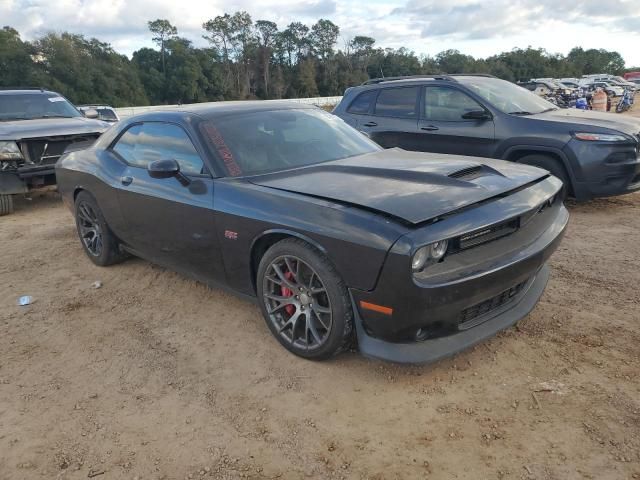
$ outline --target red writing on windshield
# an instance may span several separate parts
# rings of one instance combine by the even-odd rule
[[[201,127],[215,147],[218,153],[222,159],[228,171],[231,176],[241,176],[243,172],[239,165],[237,163],[232,153],[226,144],[223,137],[216,127],[209,123],[205,123]]]

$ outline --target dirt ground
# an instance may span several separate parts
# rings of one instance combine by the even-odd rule
[[[17,202],[15,214],[0,220],[0,479],[154,479],[213,478],[288,479],[311,478],[382,479],[640,479],[640,194],[570,205],[572,217],[566,238],[552,260],[553,274],[541,302],[519,326],[451,359],[429,366],[400,366],[366,359],[352,352],[325,363],[306,362],[287,353],[271,336],[256,306],[137,259],[106,269],[93,266],[82,252],[71,216],[54,193]],[[24,308],[16,305],[20,295],[32,295],[35,303]],[[91,288],[98,279],[103,287]]]

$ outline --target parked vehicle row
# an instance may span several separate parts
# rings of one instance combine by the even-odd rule
[[[73,214],[82,248],[95,265],[106,266],[138,256],[257,301],[271,334],[290,352],[308,359],[326,359],[356,343],[363,354],[399,362],[430,362],[475,344],[518,321],[536,306],[549,277],[548,259],[559,245],[569,219],[563,200],[566,194],[585,199],[640,190],[640,120],[558,107],[521,87],[489,76],[471,75],[372,79],[347,91],[333,113],[291,102],[224,102],[142,114],[101,128],[83,143],[70,138],[54,168],[59,191]],[[28,162],[23,153],[31,137],[14,134],[4,142],[8,172],[20,179]],[[70,103],[56,120],[89,122]],[[52,92],[40,92],[50,104],[67,102]],[[95,104],[87,108],[87,116],[97,115]],[[54,119],[40,112],[40,121]],[[49,156],[40,154],[49,169]]]
[[[606,111],[614,110],[619,114],[629,109],[633,103],[636,92],[640,86],[619,76],[600,74],[598,75],[588,75],[581,78],[562,78],[558,79],[548,78],[531,79],[527,82],[519,82],[518,84],[562,108],[569,108],[592,109],[593,94],[601,90],[606,93],[607,97]]]

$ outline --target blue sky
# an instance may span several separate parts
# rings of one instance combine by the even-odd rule
[[[262,0],[258,2],[249,0],[64,0],[0,0],[0,25],[10,25],[19,30],[25,39],[29,39],[45,32],[65,30],[92,36],[111,43],[116,50],[129,55],[139,47],[152,45],[146,27],[147,20],[165,17],[178,27],[180,34],[190,39],[197,45],[203,45],[201,23],[225,12],[247,10],[254,19],[274,20],[283,29],[290,21],[301,21],[310,25],[320,18],[329,18],[341,27],[340,47],[355,35],[367,35],[376,38],[378,47],[407,47],[419,54],[433,55],[443,50],[453,48],[478,57],[484,57],[517,47],[542,47],[551,52],[565,53],[574,46],[615,50],[621,53],[629,66],[640,66],[640,0],[394,0]]]

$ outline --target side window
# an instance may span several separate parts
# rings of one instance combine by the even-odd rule
[[[113,148],[121,156],[132,166],[146,169],[149,163],[156,160],[175,159],[180,166],[181,172],[188,175],[203,174],[203,162],[185,131],[180,127],[176,125],[154,122],[150,122],[133,126],[123,134]]]
[[[369,90],[371,91],[364,92],[357,96],[352,102],[347,110],[348,113],[361,114],[365,114],[370,111],[370,107],[376,96],[378,90]]]
[[[380,90],[376,101],[375,114],[381,116],[385,116],[411,118],[416,118],[416,102],[419,90],[419,87],[406,87],[402,88],[388,88]]]
[[[461,116],[470,111],[483,109],[483,107],[470,97],[464,93],[456,89],[445,87],[434,87],[425,88],[424,118],[428,120],[439,121],[465,121]]]

